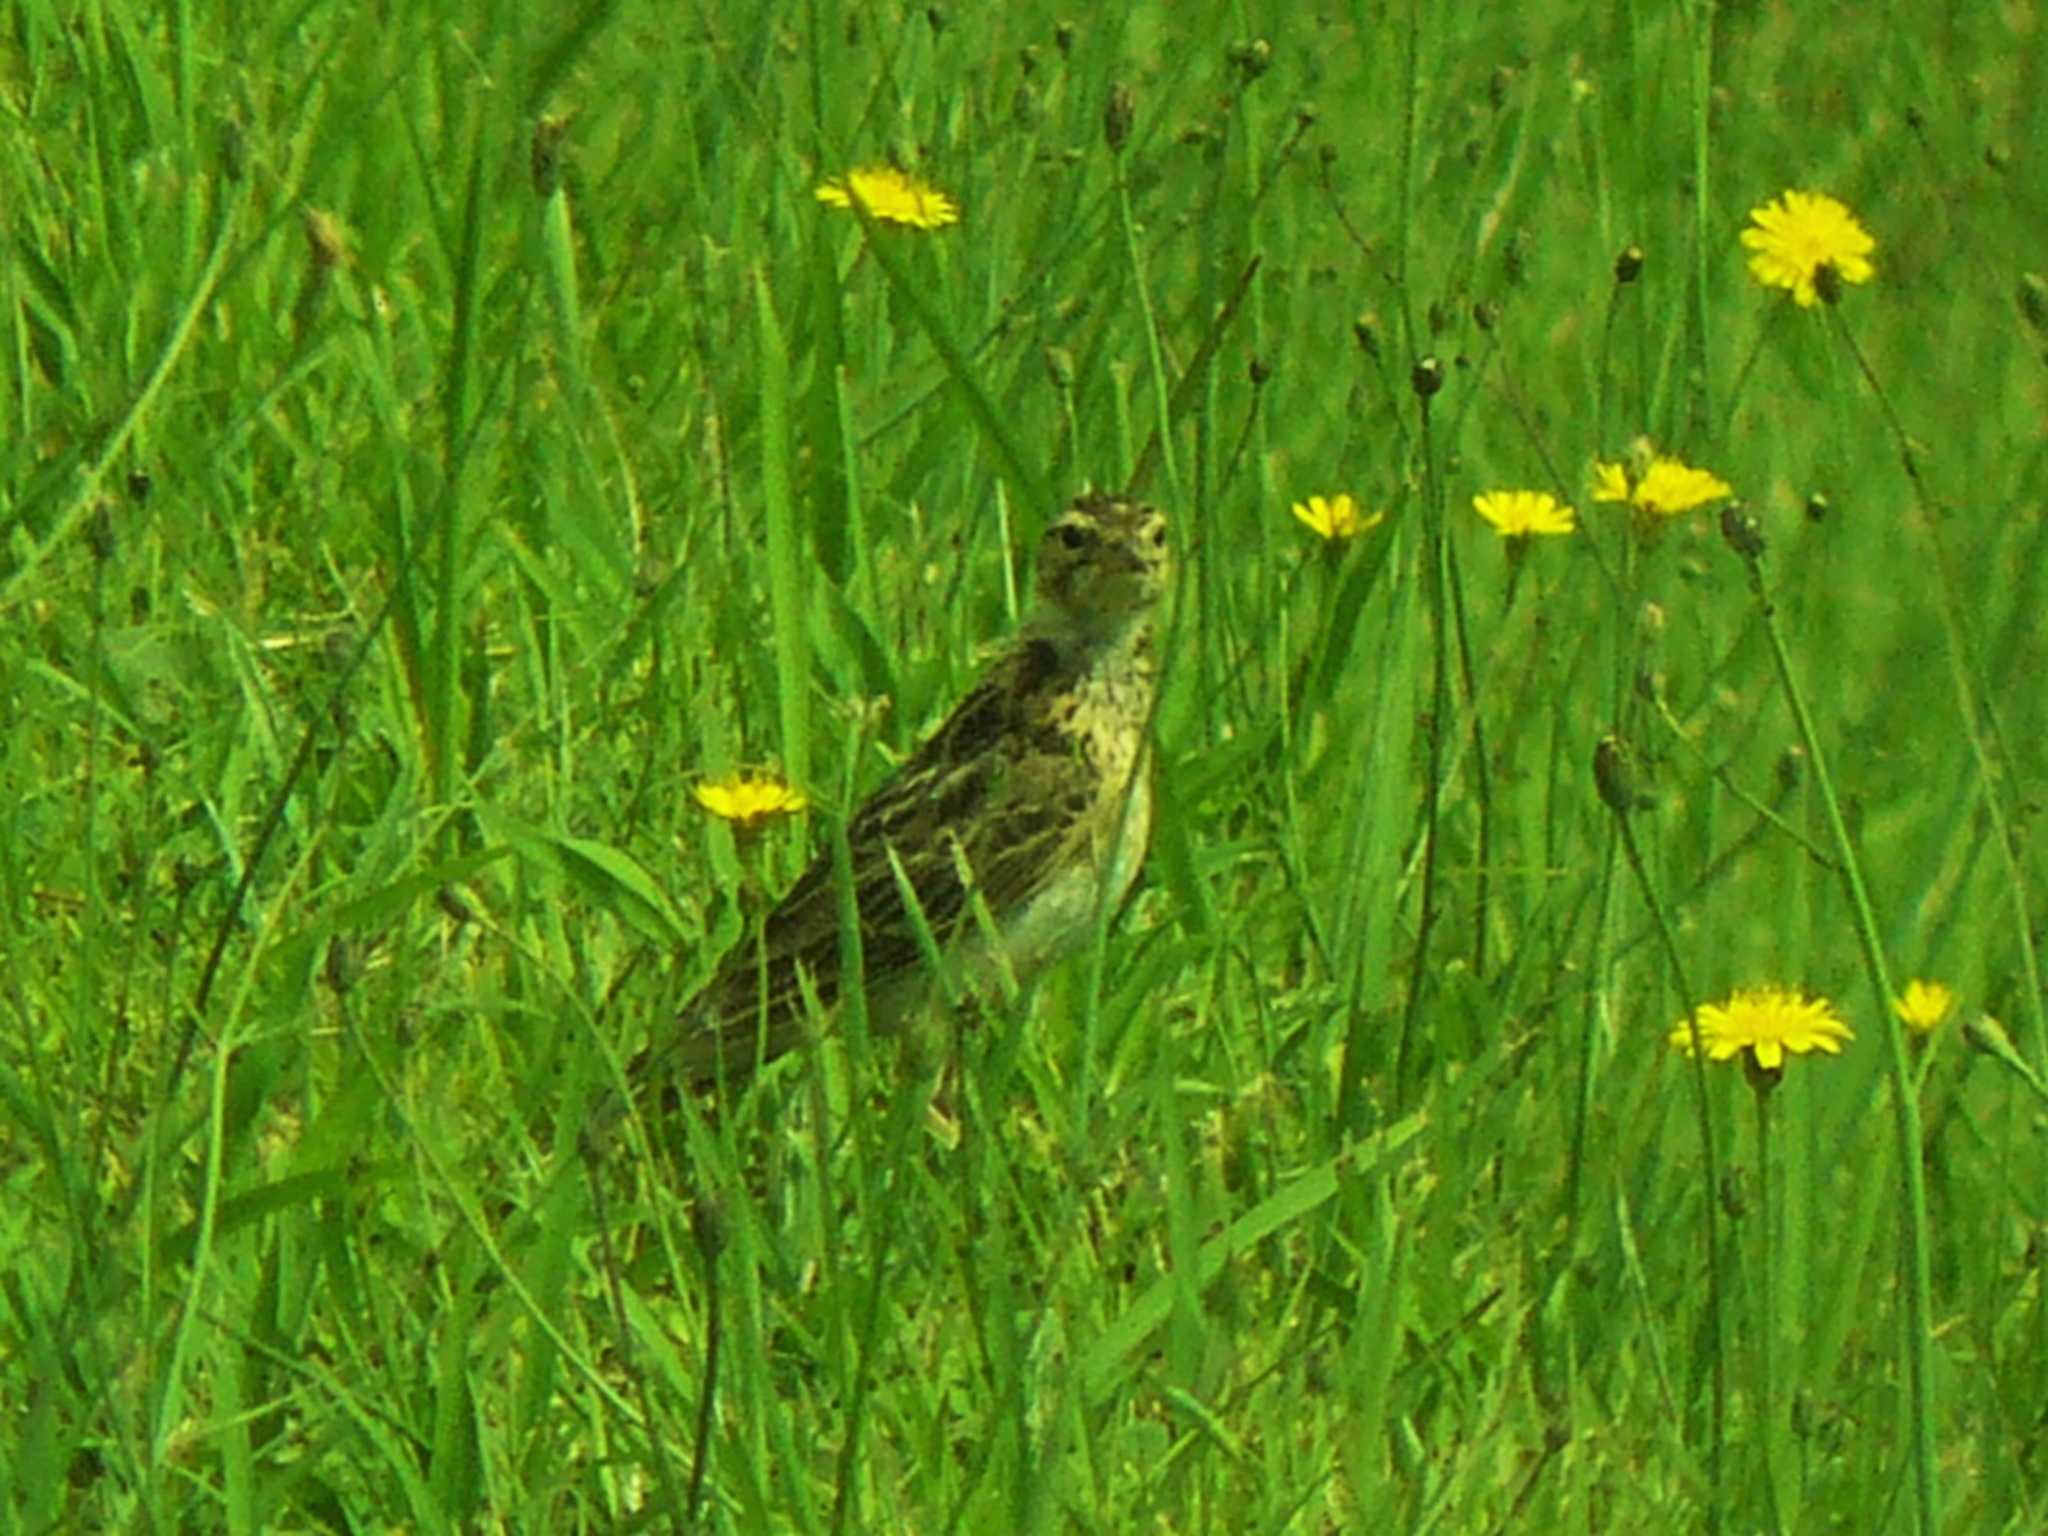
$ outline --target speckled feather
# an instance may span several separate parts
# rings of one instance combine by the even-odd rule
[[[891,850],[935,939],[971,969],[990,965],[970,899],[978,891],[1003,939],[1003,962],[1021,979],[1086,932],[1098,900],[1120,902],[1136,872],[1149,834],[1150,797],[1141,748],[1155,681],[1149,617],[1169,574],[1164,520],[1155,508],[1105,497],[1083,496],[1054,521],[1042,543],[1037,576],[1038,609],[977,684],[903,765],[858,810],[847,827],[872,1028],[894,1028],[922,995],[925,963],[892,861]],[[806,987],[824,1009],[838,1001],[841,924],[830,850],[820,853],[768,915],[759,938],[741,942],[679,1018],[679,1034],[642,1055],[632,1070],[637,1084],[733,1082],[803,1041],[811,1027]]]

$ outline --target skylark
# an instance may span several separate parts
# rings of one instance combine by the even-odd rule
[[[972,986],[1004,970],[1023,980],[1090,931],[1100,902],[1113,909],[1131,886],[1148,843],[1151,803],[1144,738],[1156,682],[1151,618],[1170,577],[1166,520],[1150,505],[1090,493],[1075,500],[1048,528],[1039,547],[1035,611],[947,718],[855,813],[847,828],[871,1029],[898,1026],[929,990],[931,980],[905,888],[945,960]],[[841,985],[839,906],[830,850],[820,853],[766,916],[758,935],[738,945],[679,1017],[677,1034],[643,1052],[630,1069],[636,1089],[736,1082],[806,1039],[813,1008],[835,1005]],[[993,922],[977,919],[977,899]]]

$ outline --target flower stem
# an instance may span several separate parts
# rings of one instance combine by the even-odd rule
[[[1686,1021],[1691,1037],[1690,1062],[1703,1171],[1706,1260],[1708,1295],[1708,1331],[1712,1392],[1707,1484],[1709,1489],[1707,1532],[1712,1536],[1720,1531],[1725,1485],[1723,1476],[1726,1418],[1725,1316],[1718,1227],[1718,1214],[1721,1185],[1707,1073],[1707,1057],[1693,1000],[1696,995],[1685,975],[1682,955],[1665,909],[1650,878],[1627,814],[1617,812],[1616,819],[1624,852],[1654,922],[1686,1010]]]
[[[1775,1536],[1783,1530],[1781,1417],[1776,1390],[1775,1359],[1779,1341],[1777,1298],[1777,1225],[1779,1209],[1771,1151],[1771,1086],[1760,1080],[1752,1080],[1756,1113],[1760,1235],[1759,1318],[1755,1331],[1758,1353],[1758,1399],[1755,1415],[1760,1450],[1768,1528]]]
[[[1876,398],[1900,455],[1934,560],[1941,615],[1955,690],[1976,764],[1980,789],[2015,906],[2012,930],[2026,978],[2021,994],[2027,1003],[2027,1052],[2037,1072],[2048,1073],[2048,1003],[2044,1003],[2044,980],[2027,903],[2028,884],[2014,830],[2014,815],[2004,787],[2017,782],[2001,724],[1988,699],[1981,697],[1966,661],[1977,649],[1967,640],[1963,615],[1967,610],[1963,585],[1943,535],[1941,519],[1923,480],[1914,447],[1886,390],[1837,307],[1828,309],[1837,335]]]
[[[1714,4],[1696,0],[1683,7],[1690,45],[1694,214],[1693,247],[1695,265],[1690,284],[1693,309],[1691,332],[1692,362],[1697,371],[1697,387],[1692,403],[1695,428],[1705,430],[1711,421],[1711,371],[1708,360],[1711,205],[1709,104],[1712,86]]]
[[[1115,188],[1121,229],[1142,318],[1156,415],[1161,461],[1167,481],[1169,503],[1182,505],[1181,486],[1172,439],[1172,414],[1168,382],[1158,326],[1132,211],[1122,155],[1115,156]]]
[[[1459,676],[1470,711],[1473,798],[1478,818],[1475,858],[1475,885],[1472,908],[1474,977],[1483,978],[1486,974],[1492,840],[1494,820],[1482,700],[1474,663],[1456,549],[1445,533],[1445,545],[1449,614],[1455,639]]]
[[[1825,815],[1885,1039],[1904,1212],[1908,1314],[1903,1347],[1907,1359],[1916,1504],[1922,1536],[1938,1536],[1940,1502],[1933,1441],[1934,1420],[1931,1373],[1931,1278],[1921,1119],[1902,1025],[1890,1006],[1893,997],[1875,917],[1856,848],[1848,833],[1825,753],[1799,687],[1773,605],[1765,594],[1760,554],[1741,555],[1785,697],[1799,731]]]
[[[1419,913],[1413,959],[1396,1051],[1394,1089],[1397,1114],[1408,1107],[1411,1050],[1424,997],[1434,975],[1430,944],[1438,914],[1438,865],[1446,734],[1449,728],[1449,680],[1454,641],[1450,631],[1448,557],[1442,482],[1437,466],[1429,393],[1418,392],[1419,440],[1423,461],[1424,558],[1428,583],[1426,590],[1433,639],[1431,699],[1428,715],[1428,758],[1422,819],[1423,857]]]

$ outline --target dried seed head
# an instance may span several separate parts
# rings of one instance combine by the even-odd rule
[[[1227,50],[1226,57],[1247,84],[1260,77],[1271,67],[1272,47],[1264,38],[1234,44]]]
[[[312,263],[316,271],[324,273],[348,263],[347,234],[339,218],[330,211],[309,207],[304,211],[302,223]]]
[[[2037,272],[2025,272],[2018,281],[2016,298],[2023,318],[2037,332],[2048,338],[2048,278]]]
[[[1511,286],[1519,286],[1525,281],[1527,274],[1526,233],[1519,228],[1509,233],[1502,250],[1502,273]]]
[[[1733,1220],[1743,1220],[1749,1212],[1748,1180],[1745,1169],[1731,1168],[1723,1173],[1719,1195],[1723,1210]]]
[[[1779,790],[1784,793],[1789,793],[1797,787],[1804,777],[1805,765],[1805,753],[1803,747],[1795,744],[1786,748],[1775,764],[1775,774]]]
[[[227,119],[221,124],[220,151],[222,175],[230,182],[240,182],[247,173],[247,145],[246,136],[240,124],[233,119]]]
[[[552,196],[559,186],[560,164],[560,146],[570,122],[569,116],[542,115],[535,123],[530,146],[530,173],[535,196],[544,199]]]
[[[708,1195],[701,1196],[692,1214],[692,1234],[700,1254],[707,1263],[714,1262],[721,1253],[727,1242],[727,1225],[720,1204]]]
[[[1104,111],[1103,128],[1105,141],[1113,153],[1120,154],[1128,140],[1134,121],[1134,100],[1128,85],[1118,82],[1113,85]]]
[[[1640,795],[1632,751],[1620,737],[1611,734],[1602,738],[1596,747],[1593,764],[1596,788],[1604,804],[1616,814],[1624,816],[1648,803]]]
[[[1759,520],[1749,513],[1741,502],[1729,502],[1720,512],[1720,529],[1724,540],[1733,552],[1746,562],[1753,563],[1761,558],[1766,547]]]
[[[338,996],[345,996],[354,986],[361,974],[362,966],[354,945],[344,936],[338,935],[330,939],[324,966],[324,980],[329,989]]]
[[[96,502],[86,524],[86,542],[95,561],[103,564],[111,559],[116,549],[116,532],[110,504],[104,498]]]

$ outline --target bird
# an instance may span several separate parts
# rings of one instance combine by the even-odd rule
[[[975,987],[1006,971],[1021,983],[1091,932],[1099,909],[1114,910],[1128,893],[1147,849],[1152,813],[1147,735],[1156,687],[1155,618],[1173,570],[1167,521],[1149,502],[1085,491],[1050,522],[1037,546],[1033,609],[970,689],[902,764],[853,812],[846,829],[870,1028],[879,1035],[899,1027],[932,992],[932,978],[905,888],[950,970]],[[757,1069],[808,1040],[814,1015],[838,1004],[841,981],[841,909],[830,849],[817,856],[681,1011],[667,1037],[651,1044],[627,1068],[633,1095],[743,1084]]]

